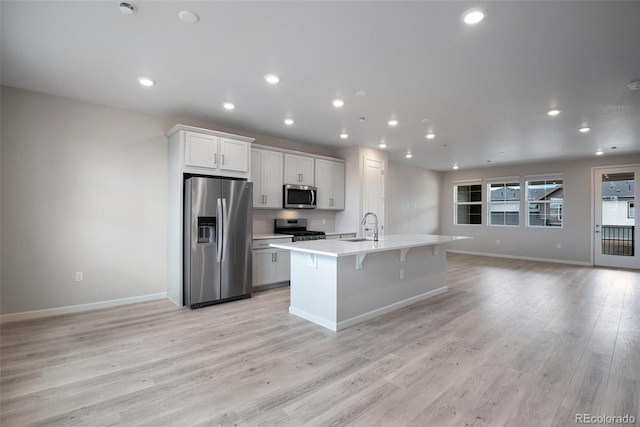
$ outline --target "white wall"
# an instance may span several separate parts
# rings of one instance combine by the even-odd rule
[[[387,214],[389,219],[387,223],[387,234],[410,233],[440,234],[440,201],[441,173],[414,167],[403,164],[391,162],[388,167],[387,180],[387,187],[392,190],[387,193]]]
[[[592,231],[591,219],[592,205],[591,183],[592,179],[591,167],[640,163],[640,155],[627,155],[625,156],[610,156],[573,161],[545,162],[447,172],[443,174],[441,192],[441,215],[442,233],[472,236],[473,240],[461,241],[451,245],[451,249],[474,252],[566,261],[580,263],[590,263],[592,251],[591,247]],[[519,227],[486,226],[486,197],[483,201],[483,225],[454,225],[453,186],[456,181],[482,179],[486,189],[486,178],[493,178],[556,173],[564,173],[564,224],[562,228],[527,228],[522,213]],[[559,242],[562,248],[556,248]]]
[[[74,305],[166,292],[167,145],[164,135],[167,128],[167,119],[103,106],[4,87],[2,91],[2,307],[2,314]],[[84,282],[75,282],[75,271],[84,271]]]

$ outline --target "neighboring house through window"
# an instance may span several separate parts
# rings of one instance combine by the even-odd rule
[[[482,224],[482,185],[480,181],[475,182],[454,184],[455,224]]]
[[[489,221],[489,225],[499,225],[518,226],[520,214],[520,185],[518,177],[509,180],[491,181],[487,184],[488,190],[488,199]]]
[[[555,176],[542,178],[536,177],[529,177],[526,182],[527,194],[528,218],[527,225],[531,227],[561,227],[563,224],[563,192],[564,194],[563,180],[561,176]]]

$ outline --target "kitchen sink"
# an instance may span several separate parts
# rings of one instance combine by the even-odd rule
[[[370,239],[362,238],[353,238],[349,239],[342,239],[342,241],[351,242],[362,242],[367,241]]]

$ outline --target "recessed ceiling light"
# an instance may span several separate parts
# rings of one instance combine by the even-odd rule
[[[192,24],[197,23],[199,20],[199,16],[195,13],[191,11],[183,10],[178,13],[179,19],[185,23]]]
[[[127,2],[122,2],[120,3],[119,4],[119,8],[122,13],[129,15],[133,14],[136,10],[136,6],[132,4]]]
[[[454,170],[458,170],[459,168],[460,167],[456,164],[454,164],[453,169]]]
[[[389,126],[394,126],[398,125],[398,121],[394,119],[393,120],[389,120],[388,122]]]
[[[550,116],[556,116],[560,114],[561,112],[561,110],[557,108],[552,108],[546,113]]]
[[[500,152],[498,153],[501,157],[502,156],[506,155],[506,152]]]
[[[591,131],[590,127],[586,126],[582,126],[584,127],[579,128],[579,132],[583,133],[587,133]]]
[[[427,118],[425,118],[421,119],[422,124],[423,123],[427,123],[432,121],[431,120]]]
[[[472,25],[476,24],[480,22],[484,19],[486,15],[484,11],[478,8],[474,8],[468,10],[463,13],[462,17],[463,21],[467,24]]]
[[[431,140],[432,139],[433,139],[437,136],[433,133],[428,133],[427,135],[426,133],[426,138]]]
[[[411,153],[407,153],[405,157],[408,158],[412,158],[412,154]]]
[[[449,146],[447,144],[443,144],[442,146],[443,148],[447,148]]]
[[[278,76],[274,74],[268,74],[264,76],[264,78],[268,83],[273,84],[277,84],[280,80]]]
[[[338,108],[343,106],[344,105],[344,101],[340,99],[336,99],[332,101],[333,106]]]
[[[343,132],[343,133],[340,134],[340,138],[343,139],[347,139],[349,135],[348,134]]]
[[[154,85],[155,83],[156,82],[151,79],[146,77],[139,77],[138,80],[138,82],[142,85],[146,87],[150,87]]]
[[[595,155],[600,156],[604,154],[604,152],[600,149],[598,149],[595,153]]]
[[[360,117],[358,117],[358,119],[360,122],[364,122],[366,121],[366,117],[362,116]]]
[[[224,104],[223,102],[223,107],[228,110],[232,110],[236,107],[235,106],[233,103],[229,102],[225,102]]]
[[[294,122],[294,120],[290,118],[286,118],[285,120],[284,118],[284,123],[289,126],[293,124]]]
[[[385,148],[388,146],[384,143],[380,143],[379,146],[381,148]]]
[[[362,90],[361,90],[355,93],[356,96],[361,97],[367,96],[367,92]]]

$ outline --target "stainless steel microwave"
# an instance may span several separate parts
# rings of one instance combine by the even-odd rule
[[[316,208],[316,187],[310,186],[286,184],[283,187],[283,208],[290,209],[312,209]]]

